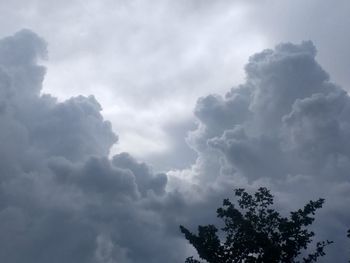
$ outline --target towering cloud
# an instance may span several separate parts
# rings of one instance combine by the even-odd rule
[[[269,178],[284,180],[287,176],[302,175],[320,178],[319,177],[340,178],[346,179],[345,173],[349,155],[349,146],[346,139],[349,133],[349,97],[345,91],[329,81],[328,75],[315,60],[316,53],[315,48],[311,42],[304,42],[300,45],[286,44],[281,44],[274,50],[266,50],[251,57],[246,67],[246,83],[233,89],[223,98],[217,95],[212,95],[199,99],[195,112],[200,121],[198,129],[190,134],[190,141],[199,153],[215,149],[225,157],[226,164],[233,168],[234,172],[252,181],[263,178]]]
[[[300,45],[282,44],[271,50],[266,50],[251,57],[246,67],[246,82],[228,92],[225,96],[211,95],[199,99],[195,109],[198,127],[189,133],[188,142],[198,155],[196,163],[186,170],[156,174],[147,164],[139,162],[128,153],[122,153],[109,158],[109,150],[117,140],[109,122],[103,119],[100,105],[93,96],[79,96],[60,102],[50,95],[41,93],[45,69],[40,63],[46,56],[46,43],[31,31],[24,30],[0,41],[0,259],[7,263],[82,262],[101,263],[181,262],[191,252],[178,230],[179,223],[191,226],[215,222],[215,209],[234,187],[254,188],[262,185],[270,187],[278,196],[278,206],[284,211],[298,207],[310,198],[325,197],[327,204],[317,225],[320,238],[335,239],[338,252],[330,249],[328,260],[344,261],[346,250],[344,241],[350,215],[346,206],[350,199],[350,184],[348,172],[350,167],[350,146],[347,139],[350,134],[350,98],[344,90],[330,82],[328,75],[315,60],[316,50],[311,42],[304,42]]]
[[[311,42],[304,42],[298,45],[288,43],[279,45],[273,50],[266,50],[251,57],[245,68],[246,74],[246,82],[228,92],[224,97],[212,95],[199,99],[195,111],[199,124],[198,129],[190,133],[189,141],[200,155],[193,170],[198,174],[198,180],[203,183],[222,182],[230,181],[231,185],[254,186],[265,184],[278,193],[280,204],[284,209],[300,205],[311,198],[324,197],[327,203],[320,222],[328,226],[328,229],[319,229],[321,236],[337,241],[335,246],[342,251],[337,254],[339,261],[345,261],[347,248],[343,248],[346,230],[349,226],[350,218],[347,206],[350,195],[349,189],[350,147],[348,140],[350,129],[350,98],[344,90],[331,82],[328,75],[315,60],[316,50]],[[329,258],[336,257],[331,248]],[[218,168],[222,171],[214,173]]]
[[[5,262],[144,262],[144,258],[150,258],[150,262],[164,262],[169,257],[175,260],[175,253],[168,248],[174,241],[167,237],[169,244],[162,242],[166,233],[162,229],[163,222],[151,204],[164,197],[168,177],[164,174],[154,174],[147,165],[136,161],[133,157],[125,153],[114,156],[112,160],[108,159],[109,148],[117,141],[117,137],[112,131],[110,123],[101,116],[101,107],[93,96],[87,97],[79,96],[60,103],[54,97],[41,93],[42,83],[46,69],[38,63],[46,57],[46,43],[31,31],[24,30],[0,41],[0,123],[1,127],[0,136],[1,145],[0,154],[0,259]],[[169,252],[163,254],[157,250]]]

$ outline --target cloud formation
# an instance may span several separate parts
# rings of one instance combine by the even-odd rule
[[[166,174],[154,174],[146,164],[137,161],[127,153],[116,154],[111,160],[107,157],[111,146],[117,141],[117,137],[112,131],[110,122],[104,120],[101,114],[101,107],[93,96],[86,97],[82,96],[74,97],[62,102],[47,94],[41,94],[45,68],[39,65],[40,60],[46,58],[46,43],[30,30],[23,30],[0,41],[0,84],[1,102],[0,121],[1,125],[0,138],[1,143],[0,156],[0,192],[1,196],[0,215],[0,256],[4,262],[144,262],[144,258],[150,258],[150,262],[163,262],[169,257],[175,260],[175,253],[168,248],[172,242],[169,238],[169,244],[163,242],[166,232],[162,233],[162,219],[155,213],[155,209],[146,209],[156,200],[164,198],[167,179]],[[169,251],[163,254],[158,251]]]
[[[197,179],[201,184],[231,182],[230,186],[235,185],[247,187],[267,185],[277,193],[280,204],[284,210],[301,205],[307,200],[322,197],[326,198],[326,203],[320,222],[331,227],[333,231],[317,226],[321,236],[336,241],[337,252],[331,248],[328,260],[344,261],[346,257],[345,238],[346,229],[349,227],[350,215],[346,206],[350,196],[346,189],[349,187],[350,147],[348,140],[350,129],[349,111],[350,107],[350,98],[344,90],[331,82],[329,76],[315,60],[316,50],[312,42],[308,41],[297,45],[289,43],[281,44],[272,49],[268,49],[251,56],[245,68],[246,80],[244,84],[233,88],[225,96],[211,95],[199,99],[195,111],[199,124],[198,128],[190,133],[188,140],[200,155],[192,171],[198,174]]]
[[[47,57],[45,41],[31,31],[23,30],[0,41],[0,189],[0,258],[9,263],[74,262],[101,263],[182,262],[192,251],[178,230],[179,223],[191,227],[215,222],[215,210],[234,187],[254,188],[263,185],[270,187],[278,198],[278,205],[283,212],[298,207],[310,199],[325,197],[327,206],[322,210],[317,231],[321,238],[335,239],[337,250],[330,248],[328,259],[341,262],[346,256],[345,231],[350,218],[346,205],[350,199],[349,190],[350,146],[347,140],[350,132],[350,98],[344,90],[331,82],[328,75],[315,60],[316,49],[310,41],[297,45],[285,43],[251,56],[245,68],[246,82],[233,88],[224,96],[214,94],[199,99],[194,111],[198,124],[186,139],[199,156],[189,169],[154,174],[150,166],[137,160],[127,152],[109,158],[109,151],[118,138],[112,131],[111,124],[101,116],[101,107],[94,97],[77,96],[61,102],[51,95],[41,93],[45,69],[39,62]]]
[[[349,17],[350,2],[346,0],[326,1],[309,0],[307,4],[303,0],[287,1],[272,0],[268,1],[222,0],[213,1],[195,0],[154,0],[150,2],[139,0],[108,0],[97,2],[93,0],[62,0],[58,3],[53,0],[28,0],[24,3],[20,0],[7,1],[0,1],[0,9],[4,11],[0,19],[0,38],[25,27],[33,29],[49,43],[50,60],[44,63],[48,69],[44,84],[44,91],[53,94],[61,100],[73,96],[93,94],[103,106],[103,116],[111,122],[115,131],[120,138],[118,146],[112,149],[114,153],[126,151],[150,163],[160,170],[175,168],[179,169],[188,165],[191,152],[187,151],[188,158],[174,158],[174,153],[180,150],[184,153],[186,146],[182,139],[183,130],[169,133],[168,126],[183,126],[193,120],[191,113],[196,99],[204,94],[213,93],[223,94],[228,88],[242,82],[244,77],[243,66],[250,55],[282,41],[289,41],[298,43],[304,39],[312,39],[319,51],[317,60],[332,74],[332,79],[346,88],[350,82],[348,71],[350,61],[347,50],[350,44]]]

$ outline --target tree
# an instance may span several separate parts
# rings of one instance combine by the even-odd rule
[[[253,195],[248,193],[243,189],[236,189],[234,192],[238,199],[238,208],[228,199],[224,199],[223,203],[223,207],[217,209],[217,216],[224,221],[223,233],[224,241],[218,235],[218,230],[214,225],[198,226],[198,234],[191,233],[186,227],[180,226],[181,231],[197,251],[200,258],[205,260],[210,263],[229,263],[236,262],[249,263],[302,262],[307,263],[312,262],[316,262],[318,258],[325,255],[324,248],[334,242],[327,240],[316,243],[316,248],[314,252],[309,254],[306,253],[315,233],[306,228],[313,223],[316,210],[321,208],[325,199],[319,199],[316,201],[309,201],[303,208],[290,213],[290,217],[283,217],[278,212],[271,208],[273,204],[273,197],[266,188],[259,188],[257,192]],[[186,263],[198,263],[202,262],[190,257],[186,259]],[[307,255],[302,256],[302,252]]]
[[[350,229],[348,229],[347,232],[347,237],[350,238]],[[350,263],[350,259],[348,262]]]

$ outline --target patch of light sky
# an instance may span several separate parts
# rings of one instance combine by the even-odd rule
[[[69,34],[72,41],[66,48],[49,43],[50,59],[47,63],[48,73],[44,83],[44,92],[52,93],[61,99],[80,94],[94,94],[103,107],[103,115],[112,122],[114,129],[120,138],[119,143],[113,148],[112,153],[123,151],[127,151],[140,158],[146,160],[149,155],[165,154],[172,151],[172,138],[164,131],[164,126],[174,123],[182,124],[192,118],[192,111],[198,97],[215,92],[222,93],[236,83],[242,82],[243,76],[242,67],[250,54],[264,46],[264,40],[258,33],[246,32],[246,17],[248,13],[248,6],[242,5],[223,11],[221,6],[213,6],[213,15],[204,15],[211,11],[204,9],[192,12],[183,9],[171,10],[177,7],[168,3],[159,6],[153,5],[147,7],[140,5],[123,6],[122,11],[104,11],[105,6],[98,5],[95,13],[78,18],[78,25],[68,28],[68,32],[62,32],[62,38],[67,38]],[[66,54],[60,48],[67,49]]]

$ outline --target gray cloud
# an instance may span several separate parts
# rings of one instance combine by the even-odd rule
[[[154,174],[149,166],[139,162],[127,153],[115,155],[111,161],[108,157],[111,146],[117,141],[117,137],[112,131],[111,124],[103,119],[100,105],[93,96],[86,97],[82,96],[74,97],[59,103],[55,97],[41,93],[45,67],[38,65],[39,59],[46,57],[45,42],[31,31],[24,30],[0,41],[0,82],[1,104],[0,121],[1,125],[0,174],[0,257],[7,262],[144,262],[144,258],[149,258],[149,262],[163,262],[169,259],[176,262],[177,254],[169,248],[176,245],[180,251],[186,247],[179,242],[178,233],[172,234],[162,230],[167,221],[156,213],[161,208],[151,204],[160,203],[164,199],[167,176],[163,174]],[[163,242],[164,238],[170,242]]]
[[[173,158],[173,153],[180,150],[173,146],[182,142],[181,133],[171,134],[167,131],[167,127],[187,121],[197,97],[212,92],[222,94],[232,85],[242,82],[244,75],[243,66],[249,55],[265,48],[273,46],[282,41],[289,41],[297,43],[305,39],[312,39],[319,51],[318,60],[332,76],[334,80],[346,89],[350,81],[347,69],[350,68],[348,52],[349,40],[349,1],[311,0],[306,4],[303,0],[287,1],[271,0],[267,1],[217,0],[218,1],[189,0],[185,1],[155,0],[150,3],[140,0],[108,0],[97,2],[92,0],[80,1],[27,0],[27,1],[12,0],[10,4],[8,1],[0,1],[0,9],[4,11],[0,19],[0,35],[5,36],[25,27],[33,29],[49,42],[50,61],[44,63],[49,69],[44,81],[44,91],[64,100],[72,96],[93,94],[104,107],[103,116],[113,123],[113,127],[121,139],[117,147],[113,148],[113,152],[128,151],[157,167],[159,163],[153,159],[157,155],[166,160],[166,168],[183,167],[187,162]]]
[[[279,45],[272,49],[265,50],[250,57],[249,61],[245,68],[246,74],[246,83],[234,88],[223,97],[219,95],[212,95],[199,99],[195,111],[199,124],[198,129],[189,134],[189,141],[199,154],[197,162],[192,169],[192,173],[198,174],[197,179],[204,185],[208,182],[216,184],[222,180],[237,186],[253,187],[264,184],[273,189],[277,194],[282,210],[300,205],[307,200],[323,196],[328,203],[324,209],[317,229],[322,237],[335,240],[336,244],[329,251],[328,261],[345,261],[347,252],[344,247],[346,230],[349,226],[350,215],[347,211],[346,201],[349,197],[348,192],[335,190],[349,184],[350,146],[347,139],[350,131],[349,107],[350,98],[344,90],[331,82],[328,75],[315,60],[316,50],[311,42],[303,42],[298,45],[288,43]],[[332,225],[331,230],[321,224]],[[339,251],[340,246],[345,249]],[[222,188],[222,193],[227,192]]]
[[[194,227],[199,224],[216,223],[215,209],[234,187],[255,188],[264,184],[276,192],[279,208],[284,212],[299,206],[309,199],[325,197],[328,205],[322,210],[317,230],[322,238],[335,239],[337,249],[330,249],[328,260],[342,261],[345,257],[345,232],[349,218],[346,205],[350,197],[348,193],[350,183],[347,174],[350,166],[348,137],[349,133],[349,95],[331,81],[328,75],[315,60],[316,50],[311,41],[298,44],[282,44],[252,56],[245,68],[246,82],[230,90],[225,96],[211,95],[199,99],[194,112],[198,124],[196,129],[190,132],[187,141],[199,156],[189,169],[154,174],[150,166],[137,160],[128,153],[120,153],[109,159],[109,150],[117,140],[110,123],[101,116],[101,107],[94,97],[77,96],[60,102],[53,96],[41,93],[45,68],[38,63],[46,57],[45,42],[31,31],[23,30],[0,42],[0,89],[0,142],[0,257],[7,262],[89,262],[98,263],[179,262],[192,252],[178,230],[179,223]]]
[[[49,43],[50,60],[44,63],[48,68],[43,87],[45,92],[55,95],[61,101],[73,96],[93,94],[104,107],[103,116],[112,122],[114,130],[121,137],[120,144],[112,149],[113,153],[127,151],[151,164],[159,170],[185,166],[189,163],[181,158],[173,159],[174,153],[179,150],[176,146],[183,142],[182,131],[169,133],[166,127],[180,125],[190,120],[193,105],[198,96],[209,91],[225,90],[233,82],[243,77],[242,64],[250,53],[263,47],[261,35],[241,30],[248,7],[241,1],[178,1],[160,0],[149,3],[140,0],[130,1],[123,0],[98,2],[94,1],[52,1],[30,0],[25,3],[16,0],[12,2],[0,1],[0,8],[5,11],[0,20],[0,34],[4,36],[24,27],[30,28],[45,38]],[[164,160],[160,166],[155,159],[158,155]],[[188,150],[183,143],[182,150]]]

